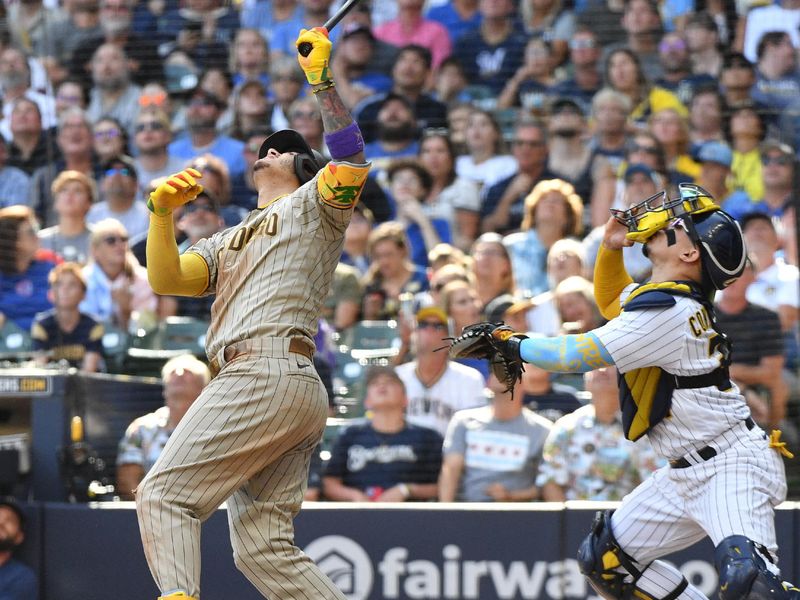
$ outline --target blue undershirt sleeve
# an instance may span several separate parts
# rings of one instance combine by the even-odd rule
[[[529,338],[522,341],[520,347],[521,358],[525,361],[548,371],[559,372],[585,372],[612,365],[614,362],[609,352],[594,333],[590,332],[585,334],[567,335],[548,338]]]

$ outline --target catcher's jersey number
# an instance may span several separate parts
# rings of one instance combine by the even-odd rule
[[[257,227],[245,226],[239,228],[232,237],[226,249],[234,251],[239,251],[256,235],[276,236],[278,231],[278,215],[274,213],[262,221]]]

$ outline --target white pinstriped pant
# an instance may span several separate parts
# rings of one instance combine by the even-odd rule
[[[727,536],[742,535],[767,547],[774,557],[777,549],[774,521],[774,509],[787,495],[784,466],[779,453],[770,448],[762,430],[756,426],[751,432],[742,427],[742,438],[727,450],[708,460],[684,469],[675,469],[668,466],[658,470],[628,495],[612,516],[612,531],[623,550],[642,565],[696,543],[708,535],[715,546]]]
[[[226,364],[191,407],[169,439],[159,459],[136,491],[137,511],[145,554],[151,571],[162,594],[180,590],[198,598],[200,591],[200,525],[227,499],[231,540],[237,567],[264,596],[274,599],[346,600],[344,596],[294,544],[293,518],[299,511],[306,485],[310,456],[323,434],[327,413],[326,394],[309,357],[287,352],[289,339],[271,338],[275,344],[268,344],[257,354],[242,354]]]

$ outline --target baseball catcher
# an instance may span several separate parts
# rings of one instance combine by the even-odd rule
[[[714,544],[721,600],[800,600],[800,589],[780,579],[773,510],[786,496],[786,480],[781,454],[791,456],[776,429],[769,437],[752,419],[746,401],[728,375],[730,343],[716,327],[712,298],[715,291],[726,287],[743,273],[747,256],[740,227],[701,187],[683,183],[675,200],[662,191],[625,211],[615,211],[607,223],[594,274],[595,299],[608,324],[584,334],[530,339],[499,324],[479,324],[466,330],[450,349],[457,356],[485,356],[514,374],[524,360],[549,371],[582,372],[615,364],[619,372],[621,414],[625,436],[634,441],[647,434],[653,448],[669,462],[626,496],[616,511],[599,512],[590,532],[577,554],[581,569],[597,592],[606,599],[701,600],[706,597],[686,580],[680,571],[661,558],[709,536]],[[653,264],[651,282],[637,286],[625,271],[621,248],[639,243]]]

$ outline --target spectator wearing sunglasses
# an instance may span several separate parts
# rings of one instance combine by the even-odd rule
[[[128,154],[128,137],[127,132],[118,120],[112,117],[106,116],[94,121],[93,133],[94,141],[94,151],[98,162],[102,165],[115,158],[115,157]]]
[[[760,151],[762,176],[764,188],[763,195],[755,198],[746,198],[740,195],[722,204],[724,210],[739,220],[747,214],[754,212],[764,213],[771,217],[781,217],[791,201],[794,182],[795,168],[795,158],[794,153],[788,145],[774,141],[767,141],[761,147]]]
[[[158,108],[147,108],[142,111],[137,118],[134,133],[133,143],[137,153],[134,163],[137,175],[139,189],[142,196],[150,187],[150,183],[155,179],[168,176],[182,169],[185,161],[174,156],[169,155],[167,149],[172,139],[169,118],[166,112]]]
[[[569,62],[572,67],[572,73],[570,77],[558,83],[552,88],[552,92],[555,96],[572,98],[581,104],[584,110],[588,111],[592,103],[592,99],[602,86],[602,79],[599,66],[601,51],[597,36],[593,29],[585,25],[579,25],[569,42]]]
[[[149,225],[149,212],[143,201],[137,202],[138,191],[137,174],[133,161],[129,157],[121,156],[106,163],[103,174],[100,180],[100,189],[103,200],[93,205],[87,216],[87,221],[90,225],[109,218],[115,218],[123,225],[130,236],[135,238],[147,232]]]
[[[90,242],[92,259],[89,264],[82,270],[87,284],[86,295],[79,307],[81,312],[89,314],[105,325],[112,325],[126,330],[132,317],[136,313],[140,323],[154,323],[158,305],[158,299],[148,284],[146,271],[138,262],[129,249],[129,235],[124,226],[116,219],[110,218],[97,222],[94,226]]]
[[[415,359],[394,368],[405,386],[407,397],[406,417],[409,423],[434,430],[443,436],[455,411],[486,405],[486,397],[483,392],[484,380],[482,375],[477,369],[448,360],[448,353],[435,351],[443,345],[443,338],[450,335],[448,318],[444,310],[436,306],[422,306],[415,314],[416,327],[411,336],[411,346],[415,352]]]

